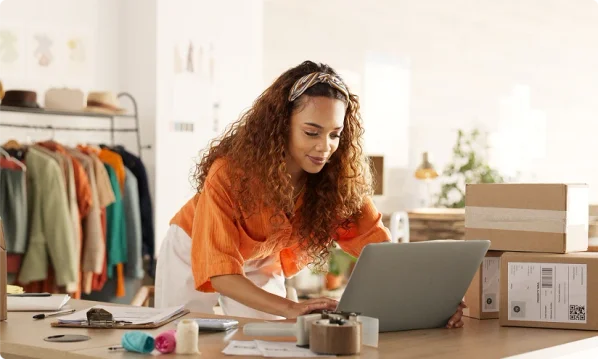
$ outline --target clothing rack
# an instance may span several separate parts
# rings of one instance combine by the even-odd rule
[[[151,149],[149,144],[142,147],[138,113],[138,107],[136,101],[133,96],[128,93],[124,92],[117,94],[118,98],[128,97],[133,105],[133,114],[109,114],[78,111],[47,110],[42,108],[30,108],[7,106],[0,105],[0,111],[5,112],[27,113],[31,114],[60,116],[85,117],[101,118],[110,120],[110,128],[100,127],[75,127],[67,126],[37,125],[6,123],[0,122],[0,127],[26,128],[31,129],[38,129],[56,131],[71,131],[94,132],[110,132],[112,145],[115,145],[114,132],[136,132],[138,154],[141,158],[143,149]],[[115,128],[115,118],[125,118],[134,119],[135,123],[135,127],[131,128]]]

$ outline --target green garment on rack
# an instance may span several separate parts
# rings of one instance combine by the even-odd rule
[[[106,208],[107,232],[107,251],[108,255],[107,264],[107,275],[110,280],[114,277],[114,268],[118,263],[127,263],[127,234],[123,198],[118,180],[114,169],[109,164],[104,164],[109,176],[111,184],[115,197],[115,202],[110,205]]]

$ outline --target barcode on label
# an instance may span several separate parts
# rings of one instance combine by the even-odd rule
[[[541,271],[541,288],[544,289],[552,289],[553,287],[553,268],[542,268]]]
[[[581,305],[570,305],[569,308],[569,319],[572,321],[585,321],[586,319],[586,310],[585,306]]]

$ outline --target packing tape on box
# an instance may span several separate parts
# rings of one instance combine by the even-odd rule
[[[550,233],[566,233],[567,223],[567,211],[545,210],[529,209],[507,208],[483,207],[465,206],[465,228],[524,231]]]

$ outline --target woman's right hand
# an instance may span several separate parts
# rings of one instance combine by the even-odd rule
[[[321,298],[316,298],[307,300],[300,302],[291,302],[285,316],[288,319],[294,319],[299,316],[303,315],[308,314],[314,311],[326,310],[331,311],[335,311],[337,307],[338,302],[332,299],[323,297]]]

